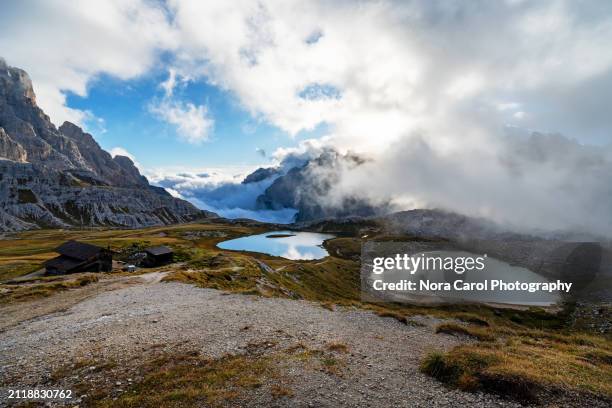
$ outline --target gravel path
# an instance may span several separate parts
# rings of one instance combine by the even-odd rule
[[[328,310],[315,303],[282,299],[228,294],[178,283],[159,283],[159,276],[152,275],[138,284],[99,293],[63,311],[34,318],[6,328],[0,334],[0,379],[4,385],[21,386],[44,384],[53,370],[78,358],[112,359],[127,362],[156,347],[189,347],[211,357],[219,357],[227,353],[235,354],[244,353],[250,344],[269,341],[278,350],[301,342],[312,348],[323,349],[332,341],[347,344],[350,352],[345,354],[342,376],[337,376],[289,365],[286,374],[295,378],[292,384],[294,397],[274,400],[264,393],[252,395],[251,406],[340,407],[411,407],[520,406],[490,395],[466,393],[449,389],[418,371],[419,361],[426,352],[433,349],[447,349],[466,340],[442,334],[434,334],[435,319],[422,317],[423,327],[408,326],[390,318],[381,318],[368,311],[346,309]]]

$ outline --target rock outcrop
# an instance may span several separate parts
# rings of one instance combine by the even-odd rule
[[[99,146],[93,137],[74,124],[66,122],[57,129],[45,113],[37,106],[32,83],[26,72],[17,68],[10,67],[0,58],[0,231],[10,231],[48,227],[76,227],[109,226],[134,228],[182,222],[215,215],[197,209],[190,203],[174,198],[162,188],[151,186],[129,158],[122,156],[113,157]]]
[[[258,209],[267,210],[279,210],[285,208],[293,208],[298,210],[294,221],[299,222],[319,220],[332,218],[357,217],[367,217],[384,214],[388,211],[387,205],[373,205],[363,198],[351,196],[330,197],[333,187],[337,182],[343,169],[361,165],[364,161],[360,157],[352,155],[342,155],[335,151],[330,149],[315,159],[310,160],[301,166],[294,167],[278,178],[257,198],[256,205]]]
[[[3,128],[0,128],[0,158],[7,159],[12,161],[21,162],[27,162],[27,153],[25,149],[18,143],[14,141],[11,137],[7,135]]]
[[[268,167],[266,168],[260,167],[250,174],[246,176],[242,183],[242,184],[246,184],[258,182],[275,177],[281,175],[281,169],[274,167]]]

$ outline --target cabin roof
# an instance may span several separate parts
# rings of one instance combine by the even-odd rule
[[[104,248],[89,244],[75,241],[71,240],[59,246],[55,251],[62,255],[79,260],[84,261],[89,259],[99,254]]]
[[[66,271],[71,269],[83,263],[83,261],[70,257],[64,255],[60,255],[60,256],[47,261],[44,263],[46,268],[53,268]]]
[[[157,247],[152,247],[145,249],[145,252],[151,255],[156,256],[164,255],[173,253],[172,249],[166,246],[155,246]]]

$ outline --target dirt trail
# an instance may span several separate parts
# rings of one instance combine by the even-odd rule
[[[417,318],[425,326],[417,327],[405,325],[392,318],[381,318],[368,311],[349,309],[328,310],[313,302],[229,294],[178,283],[160,283],[161,273],[104,282],[21,306],[35,310],[17,312],[13,306],[0,308],[4,330],[0,334],[0,380],[5,386],[49,384],[50,374],[59,367],[77,359],[113,360],[127,366],[155,347],[188,347],[214,358],[229,354],[242,354],[254,343],[268,342],[273,346],[270,351],[283,349],[299,343],[314,349],[323,349],[332,342],[344,343],[350,351],[342,356],[342,375],[333,375],[289,365],[285,373],[291,380],[294,397],[277,400],[262,392],[254,391],[249,406],[346,407],[407,407],[520,406],[490,395],[452,390],[419,372],[418,365],[424,354],[433,349],[446,349],[467,340],[435,333],[433,328],[439,321],[426,317]]]

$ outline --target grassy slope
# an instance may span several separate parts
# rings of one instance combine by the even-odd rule
[[[43,297],[48,297],[58,292],[81,287],[97,282],[99,278],[98,274],[92,273],[84,273],[75,275],[34,278],[22,281],[22,284],[16,285],[0,285],[0,304],[25,301]]]
[[[556,316],[535,308],[523,311],[472,305],[428,307],[393,304],[367,304],[360,301],[359,263],[358,258],[361,241],[350,236],[327,241],[326,246],[333,256],[314,261],[293,261],[256,253],[226,251],[215,248],[218,242],[238,236],[263,232],[266,227],[223,224],[191,224],[138,230],[84,231],[39,231],[20,234],[13,239],[0,241],[0,269],[25,260],[32,263],[31,268],[38,267],[43,260],[56,256],[51,250],[66,239],[76,239],[110,247],[115,250],[132,245],[170,245],[176,250],[181,262],[172,266],[172,271],[165,279],[236,292],[317,301],[328,308],[340,305],[370,309],[382,316],[392,317],[410,325],[410,315],[427,314],[454,320],[439,327],[439,332],[473,337],[477,342],[468,346],[461,346],[445,354],[434,352],[423,362],[422,370],[438,379],[467,390],[483,389],[513,396],[522,399],[536,399],[539,394],[559,391],[592,394],[605,398],[612,398],[612,343],[609,338],[569,329],[566,324],[568,309]]]
[[[286,348],[269,350],[277,344],[266,341],[249,343],[244,354],[236,355],[230,354],[214,359],[203,356],[202,350],[186,349],[161,350],[163,346],[151,355],[146,355],[130,368],[129,376],[137,380],[122,383],[123,392],[117,392],[116,376],[106,374],[120,368],[115,361],[103,361],[85,358],[57,368],[51,375],[51,379],[56,382],[69,377],[73,379],[78,375],[78,381],[72,386],[77,395],[86,395],[83,402],[85,406],[104,408],[155,407],[248,406],[253,392],[270,394],[274,400],[291,398],[293,394],[292,385],[295,379],[282,374],[288,365],[298,366],[302,369],[322,372],[331,376],[341,376],[348,348],[344,343],[331,342],[321,349],[310,348],[299,342]]]

